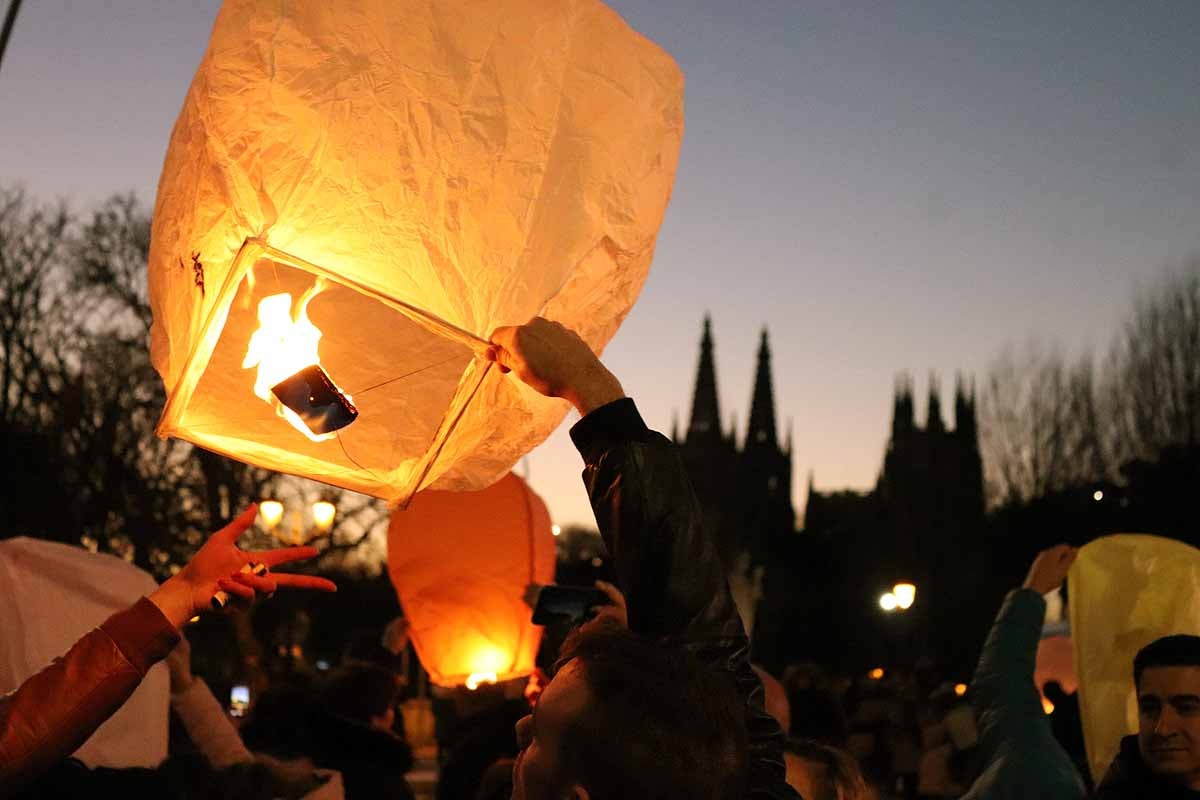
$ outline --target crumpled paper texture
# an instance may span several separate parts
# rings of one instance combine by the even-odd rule
[[[479,492],[449,492],[430,490],[419,493],[406,511],[393,512],[388,534],[388,572],[410,625],[410,635],[422,664],[436,685],[458,686],[474,672],[495,672],[498,681],[528,675],[533,669],[542,630],[531,622],[532,609],[523,599],[528,584],[552,584],[555,570],[555,545],[546,504],[517,476],[510,473],[490,487]]]
[[[683,77],[673,59],[598,0],[360,0],[353,2],[226,0],[172,134],[158,190],[149,261],[153,360],[170,393],[174,390],[240,246],[249,236],[404,301],[484,339],[499,325],[520,324],[540,312],[577,330],[600,353],[642,290],[672,187],[683,129]],[[492,373],[483,384],[422,486],[476,490],[497,479],[560,423],[567,407]],[[415,454],[396,454],[390,443],[354,456],[377,475]],[[335,331],[325,330],[321,360],[345,360]],[[310,458],[300,454],[278,469],[303,475],[318,471]],[[250,462],[253,449],[227,440],[220,450]],[[372,479],[357,485],[352,475],[338,484],[387,497]],[[232,395],[223,401],[230,415],[257,399]],[[423,403],[420,382],[412,383],[412,403]],[[198,440],[185,426],[164,433]],[[415,365],[388,364],[395,376]]]
[[[1068,577],[1070,619],[1085,743],[1092,776],[1098,783],[1116,754],[1122,737],[1138,732],[1138,712],[1133,676],[1133,660],[1139,649],[1160,637],[1177,633],[1200,634],[1200,550],[1177,541],[1143,534],[1120,534],[1100,538],[1081,548]]]

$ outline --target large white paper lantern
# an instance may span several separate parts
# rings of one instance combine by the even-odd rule
[[[567,408],[503,377],[478,357],[492,329],[543,314],[576,329],[597,352],[610,340],[644,284],[672,185],[682,133],[682,76],[672,59],[597,0],[376,0],[272,3],[227,0],[172,134],[156,202],[149,268],[153,311],[152,355],[170,396],[158,431],[249,462],[405,503],[419,488],[478,489],[495,480],[558,424]],[[310,367],[288,385],[280,380]]]

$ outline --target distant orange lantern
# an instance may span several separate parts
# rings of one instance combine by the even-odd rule
[[[552,583],[554,577],[555,549],[549,514],[543,501],[516,475],[510,474],[483,491],[460,493],[429,490],[417,494],[407,510],[393,512],[388,535],[388,570],[410,625],[410,634],[420,660],[435,685],[470,687],[528,675],[533,669],[542,629],[530,622],[532,610],[524,600],[528,585]]]

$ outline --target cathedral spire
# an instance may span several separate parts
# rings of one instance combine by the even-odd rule
[[[970,392],[968,394],[967,383],[960,372],[956,379],[955,406],[955,428],[956,432],[972,438],[976,437],[976,422],[974,396],[974,380],[972,376]]]
[[[771,356],[766,327],[762,331],[758,359],[755,385],[746,437],[747,446],[761,445],[778,446],[770,360]]]
[[[894,440],[912,431],[915,425],[913,400],[912,395],[912,379],[908,373],[900,373],[896,378],[895,385],[892,427],[892,434]]]
[[[931,374],[929,386],[928,413],[927,417],[926,430],[931,432],[945,430],[944,420],[942,415],[940,397],[940,380],[936,374]]]
[[[721,422],[716,383],[711,326],[711,316],[705,313],[699,361],[692,405],[691,417],[687,433],[688,440],[698,435],[721,435]]]

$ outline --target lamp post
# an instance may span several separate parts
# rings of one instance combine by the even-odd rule
[[[259,518],[262,528],[282,544],[293,546],[306,545],[323,536],[327,536],[333,528],[336,516],[336,505],[325,499],[318,499],[309,506],[311,525],[304,526],[302,511],[295,510],[290,513],[290,525],[282,525],[286,511],[285,506],[278,500],[264,500],[259,503]]]
[[[879,605],[886,612],[904,612],[911,608],[915,602],[916,594],[916,585],[906,582],[897,582],[890,591],[880,596]]]
[[[890,592],[883,593],[877,602],[885,614],[906,617],[908,612],[914,605],[917,593],[917,586],[907,581],[901,581],[894,584]],[[894,654],[911,650],[913,646],[912,640],[914,620],[898,621],[885,624],[885,637],[889,642]]]

